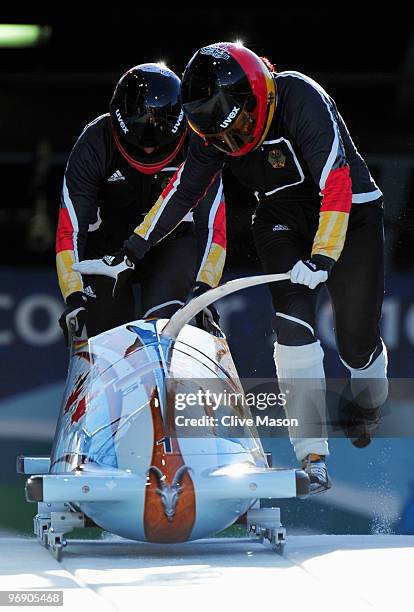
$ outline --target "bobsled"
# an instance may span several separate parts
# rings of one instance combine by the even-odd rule
[[[218,327],[213,326],[210,333],[189,324],[196,314],[217,299],[246,287],[284,279],[287,275],[265,275],[231,281],[192,300],[169,319],[137,320],[86,339],[73,339],[67,382],[50,457],[18,456],[17,472],[29,475],[25,488],[27,501],[38,503],[38,509],[34,521],[34,532],[40,542],[60,561],[66,543],[65,534],[79,527],[97,526],[108,532],[133,540],[157,543],[173,543],[208,537],[225,529],[246,514],[247,537],[268,541],[277,552],[282,552],[286,533],[280,521],[279,508],[260,507],[260,500],[308,496],[310,479],[303,470],[270,468],[255,426],[241,425],[232,430],[221,426],[222,416],[237,417],[238,422],[246,423],[251,416],[249,407],[238,401],[213,406],[193,399],[213,389],[224,397],[242,397],[243,391],[225,336]],[[190,393],[193,400],[184,411],[176,398],[186,398]]]

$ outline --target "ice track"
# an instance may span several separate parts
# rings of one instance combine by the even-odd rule
[[[57,562],[32,538],[4,537],[0,539],[0,590],[29,589],[64,589],[64,610],[100,611],[166,609],[170,612],[203,611],[215,612],[280,610],[309,612],[325,610],[355,612],[362,610],[413,610],[414,536],[379,535],[375,536],[288,536],[285,554],[281,557],[259,543],[227,538],[211,539],[176,545],[152,545],[117,539],[94,541],[71,540],[65,551],[62,563]]]

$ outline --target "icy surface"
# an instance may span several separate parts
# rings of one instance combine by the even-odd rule
[[[4,537],[0,539],[0,590],[23,589],[64,589],[64,610],[125,610],[146,610],[148,605],[157,608],[167,608],[169,612],[207,610],[211,612],[257,610],[294,610],[310,612],[328,609],[358,612],[362,610],[412,610],[412,569],[414,565],[414,536],[375,535],[371,536],[290,536],[283,557],[257,542],[223,538],[173,545],[152,545],[111,538],[101,541],[71,541],[65,550],[63,560],[60,564],[32,538]]]

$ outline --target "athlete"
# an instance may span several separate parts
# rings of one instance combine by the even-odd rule
[[[166,198],[160,200],[124,244],[124,250],[111,262],[94,262],[103,274],[128,275],[128,261],[138,263],[149,249],[165,236],[187,212],[195,207],[225,162],[241,182],[255,190],[258,204],[253,223],[254,240],[265,273],[290,272],[290,280],[270,285],[275,313],[276,339],[274,357],[278,379],[290,385],[291,393],[286,409],[289,417],[320,425],[310,433],[306,427],[290,433],[296,456],[310,476],[312,492],[326,490],[330,485],[325,459],[329,452],[326,438],[324,353],[315,333],[315,309],[319,290],[326,282],[333,304],[338,351],[351,376],[351,388],[361,416],[356,442],[360,447],[368,441],[378,419],[378,408],[387,397],[387,351],[380,337],[379,324],[384,288],[382,194],[355,146],[333,100],[318,83],[300,72],[276,72],[270,62],[239,44],[217,43],[202,48],[191,58],[183,76],[181,95],[184,110],[193,133],[187,159],[180,177]]]
[[[113,293],[113,281],[102,276],[89,276],[84,280],[79,272],[72,270],[72,264],[86,258],[101,257],[119,248],[135,227],[137,218],[144,216],[172,178],[172,186],[178,181],[187,148],[187,124],[179,99],[180,81],[176,74],[162,64],[147,63],[133,67],[122,76],[115,89],[110,105],[110,112],[98,117],[86,126],[73,148],[65,171],[56,244],[59,283],[67,307],[59,320],[68,343],[71,323],[79,336],[86,322],[87,335],[91,336],[139,317],[170,317],[185,301],[196,283],[198,293],[219,283],[225,259],[225,215],[221,178],[219,173],[195,212],[184,215],[175,229],[140,262],[129,281]],[[134,283],[139,285],[141,300],[137,301]],[[210,308],[206,315],[218,317],[216,311]],[[163,198],[167,200],[170,187],[166,188]]]

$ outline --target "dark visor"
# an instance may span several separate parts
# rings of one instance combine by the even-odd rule
[[[203,134],[206,141],[225,153],[233,153],[238,151],[245,145],[251,141],[256,122],[253,114],[243,108],[239,116],[234,123],[234,124],[220,132],[213,134]]]

